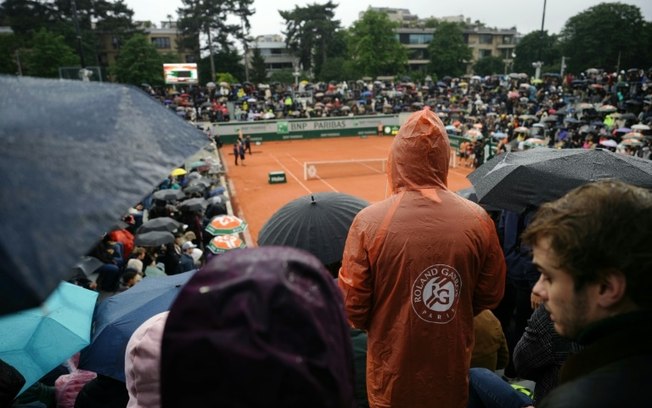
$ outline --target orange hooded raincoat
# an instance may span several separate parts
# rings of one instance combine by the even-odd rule
[[[505,277],[505,263],[492,220],[482,208],[450,191],[446,188],[450,152],[449,141],[441,120],[431,111],[427,109],[412,114],[396,136],[389,154],[388,173],[393,193],[389,198],[363,209],[354,220],[347,238],[338,283],[343,292],[349,320],[353,326],[368,331],[367,386],[370,405],[375,408],[466,407],[468,395],[468,371],[474,339],[473,316],[483,310],[495,307],[503,296]]]

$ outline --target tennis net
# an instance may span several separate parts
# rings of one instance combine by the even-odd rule
[[[316,161],[308,162],[304,162],[304,180],[362,176],[360,175],[386,174],[387,159],[357,159],[353,160]]]

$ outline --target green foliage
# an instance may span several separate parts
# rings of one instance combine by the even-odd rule
[[[184,62],[182,56],[181,57],[178,53],[171,51],[167,51],[169,52],[160,53],[161,59],[164,63],[182,63]]]
[[[320,72],[322,66],[330,55],[337,54],[338,45],[335,34],[340,27],[340,21],[334,18],[337,5],[329,1],[324,4],[311,4],[304,7],[295,6],[294,10],[288,11],[279,10],[279,14],[285,20],[286,32],[286,45],[297,57],[303,69],[309,71]]]
[[[407,60],[407,52],[401,45],[394,34],[394,30],[399,25],[392,22],[385,13],[368,10],[360,19],[355,22],[350,30],[349,43],[349,52],[357,73],[365,76],[394,75],[403,71]]]
[[[471,61],[472,57],[471,49],[466,45],[463,35],[463,27],[461,24],[452,22],[440,22],[431,42],[428,47],[431,60],[430,69],[440,77],[448,75],[455,77],[463,75],[466,69],[466,64]]]
[[[284,69],[280,70],[274,71],[270,74],[269,82],[278,82],[287,84],[294,83],[295,80],[293,74],[293,70],[289,69]]]
[[[248,18],[255,11],[251,6],[254,0],[182,0],[182,7],[178,9],[179,19],[178,24],[182,35],[181,46],[192,51],[196,60],[200,61],[200,52],[210,49],[207,43],[204,47],[200,42],[200,35],[205,35],[210,32],[210,38],[214,50],[230,50],[233,46],[233,39],[245,39],[247,31],[250,25]],[[232,23],[232,17],[241,18],[242,24]]]
[[[348,59],[341,57],[335,57],[329,59],[323,66],[318,76],[319,80],[326,82],[331,81],[343,81],[350,80],[354,78],[360,78],[361,76],[355,68],[353,62]]]
[[[31,43],[31,49],[26,53],[25,60],[25,69],[23,73],[26,75],[40,77],[55,78],[59,78],[59,67],[68,66],[79,66],[79,59],[71,48],[65,44],[63,37],[49,32],[43,28],[34,34]]]
[[[0,35],[0,74],[16,75],[18,71],[18,67],[16,57],[16,53],[19,53],[18,57],[21,58],[20,53],[20,40],[13,34],[6,35]]]
[[[239,82],[237,78],[232,75],[231,73],[225,72],[219,72],[217,73],[216,74],[216,81],[219,85],[220,82],[226,82],[230,84],[234,84]]]
[[[543,62],[542,72],[550,71],[553,65],[558,65],[561,60],[561,53],[558,35],[549,35],[547,31],[542,32],[538,30],[529,33],[522,38],[516,46],[514,51],[516,55],[512,71],[517,72],[523,72],[533,76],[535,70],[532,66],[533,62],[539,61]]]
[[[601,68],[612,71],[618,68],[618,62],[620,58],[620,68],[647,66],[652,63],[652,56],[650,52],[650,39],[645,26],[650,24],[645,22],[638,6],[620,3],[601,3],[586,10],[568,19],[560,34],[561,44],[563,55],[569,57],[568,66],[571,71],[579,72],[589,68]]]
[[[498,74],[503,74],[505,66],[502,59],[494,56],[490,56],[479,59],[474,65],[474,71],[476,75],[484,76]]]
[[[263,57],[259,48],[254,48],[252,51],[252,55],[250,63],[251,64],[250,77],[252,82],[257,83],[265,83],[267,80],[267,72],[264,58]]]
[[[130,38],[121,49],[116,61],[115,65],[111,67],[111,73],[114,75],[118,82],[137,85],[144,83],[148,83],[153,86],[162,85],[164,81],[163,72],[163,61],[153,45],[149,42],[145,36],[138,34]]]

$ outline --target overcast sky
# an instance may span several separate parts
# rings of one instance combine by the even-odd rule
[[[404,8],[421,18],[463,15],[473,21],[480,20],[490,27],[507,28],[515,26],[520,33],[525,34],[541,28],[544,0],[409,0],[398,1],[384,0],[373,1],[363,0],[332,1],[339,5],[336,9],[336,17],[343,27],[348,27],[358,18],[358,14],[370,6],[379,7]],[[277,10],[292,10],[296,5],[303,6],[316,3],[323,4],[327,2],[323,0],[304,1],[288,0],[255,0],[254,5],[256,12],[251,18],[252,35],[280,34],[284,28],[283,21]],[[602,2],[595,0],[547,0],[544,29],[551,33],[558,33],[568,18],[584,10]],[[182,5],[181,0],[125,0],[126,4],[135,12],[134,20],[149,20],[157,24],[166,20],[169,13],[176,19],[176,10]],[[645,20],[652,21],[652,0],[620,0],[621,3],[636,5],[640,8]]]

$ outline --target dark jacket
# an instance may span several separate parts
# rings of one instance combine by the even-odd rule
[[[181,273],[189,271],[196,269],[194,262],[194,260],[191,255],[185,253],[181,255],[179,263],[179,272]]]
[[[652,377],[649,372],[652,362],[652,311],[641,311],[618,316],[598,322],[585,330],[577,341],[585,345],[585,349],[579,353],[568,358],[561,371],[560,378],[560,385],[551,392],[537,408],[589,407],[593,408],[608,407],[641,407],[650,405],[650,399],[647,391],[652,389]]]
[[[582,347],[575,342],[560,336],[555,330],[549,314],[542,305],[532,313],[524,333],[514,349],[513,360],[516,371],[519,377],[534,381],[536,383],[534,391],[534,401],[541,401],[558,383],[559,372],[563,364],[571,353],[577,353]]]

